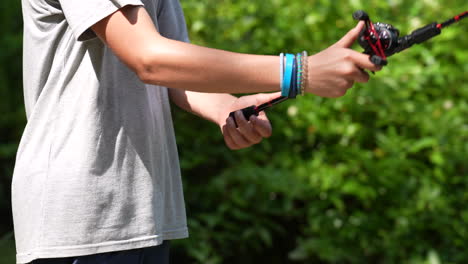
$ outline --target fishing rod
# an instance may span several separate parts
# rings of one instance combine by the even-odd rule
[[[400,31],[391,24],[378,22],[374,23],[370,20],[369,15],[364,11],[360,10],[353,13],[353,19],[365,22],[365,27],[360,33],[358,39],[359,45],[364,49],[364,53],[370,55],[370,60],[377,65],[384,66],[388,64],[387,58],[393,55],[409,48],[415,44],[420,44],[440,34],[443,29],[467,17],[468,17],[468,10],[441,23],[434,22],[415,30],[411,33],[403,37],[399,37]],[[290,98],[296,98],[289,96],[281,96],[258,106],[253,105],[242,109],[241,110],[247,121],[252,114],[258,116],[260,112],[269,108]],[[235,111],[228,116],[232,117],[237,126],[234,115]]]
[[[290,97],[285,96],[281,96],[276,98],[258,106],[253,105],[242,109],[241,111],[246,119],[247,120],[253,115],[258,116],[260,112],[277,104],[287,100]],[[230,117],[232,117],[235,123],[235,124],[237,128],[237,121],[236,123],[235,112],[237,111],[234,111],[229,114]]]

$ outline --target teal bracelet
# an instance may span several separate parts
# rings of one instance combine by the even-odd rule
[[[282,96],[284,96],[288,97],[291,84],[292,75],[294,60],[295,60],[295,56],[292,54],[285,54],[286,60],[285,65],[284,74],[282,82]]]

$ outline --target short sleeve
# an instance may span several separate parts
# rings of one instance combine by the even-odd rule
[[[62,10],[69,25],[76,39],[80,41],[88,40],[96,37],[95,33],[90,28],[96,23],[120,9],[128,5],[143,6],[142,0],[59,0]]]

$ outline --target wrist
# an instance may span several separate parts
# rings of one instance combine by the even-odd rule
[[[232,95],[226,95],[226,98],[223,98],[223,100],[219,100],[217,107],[218,111],[216,112],[218,113],[216,118],[214,122],[215,123],[220,127],[224,126],[228,117],[230,112],[238,109],[234,109],[235,103],[236,102],[238,98]]]
[[[280,84],[281,96],[289,98],[296,98],[297,95],[304,95],[308,80],[308,60],[309,60],[307,52],[303,51],[302,53],[295,54],[280,54]]]

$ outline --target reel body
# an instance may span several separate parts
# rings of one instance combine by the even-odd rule
[[[440,34],[442,29],[468,16],[468,12],[465,12],[450,19],[440,24],[436,22],[431,23],[414,31],[406,36],[400,37],[400,31],[390,24],[376,22],[378,23],[372,23],[367,13],[361,10],[358,10],[353,15],[354,19],[363,21],[366,23],[366,27],[360,33],[358,40],[359,43],[364,50],[364,53],[371,55],[371,61],[376,64],[383,66],[387,64],[387,57],[409,48],[415,44],[418,44],[426,41]]]
[[[374,55],[373,50],[370,43],[375,46],[380,38],[381,44],[385,54],[387,57],[395,52],[398,46],[399,34],[399,30],[392,25],[378,22],[374,24],[375,32],[368,32],[364,28],[359,35],[358,42],[363,49],[365,54]]]

